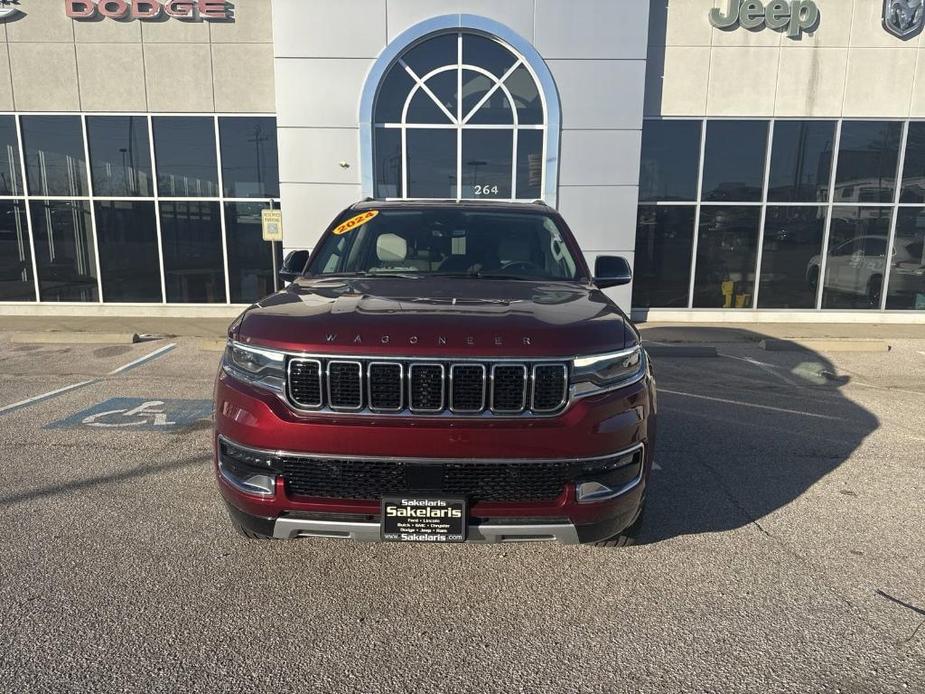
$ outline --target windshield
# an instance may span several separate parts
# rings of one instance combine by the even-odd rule
[[[521,279],[574,280],[577,275],[577,266],[553,218],[541,214],[512,212],[472,211],[452,209],[430,210],[409,210],[403,209],[345,213],[338,221],[338,225],[313,254],[307,273],[314,276],[342,274],[373,276],[454,276]]]

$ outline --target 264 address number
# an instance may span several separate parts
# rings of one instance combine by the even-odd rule
[[[499,189],[498,185],[474,185],[474,195],[479,196],[479,195],[484,196],[499,195]]]

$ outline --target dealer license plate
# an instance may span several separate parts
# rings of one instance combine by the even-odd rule
[[[462,542],[466,540],[467,518],[467,507],[465,498],[442,498],[408,495],[401,497],[386,497],[382,499],[382,507],[381,536],[383,540],[402,542]]]

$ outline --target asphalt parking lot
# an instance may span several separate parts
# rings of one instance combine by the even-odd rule
[[[333,540],[251,542],[232,533],[210,471],[209,400],[219,355],[190,338],[111,346],[14,344],[0,332],[0,452],[3,474],[0,490],[0,691],[75,691],[327,691],[874,692],[925,692],[925,342],[899,339],[888,353],[765,352],[752,342],[725,342],[719,330],[717,358],[659,356],[660,433],[643,537],[637,547],[609,549],[538,544],[479,546],[356,544]]]

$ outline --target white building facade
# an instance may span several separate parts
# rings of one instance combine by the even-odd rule
[[[921,2],[889,0],[400,0],[240,0],[225,2],[78,2],[22,0],[2,25],[10,74],[0,68],[0,133],[7,155],[0,182],[0,312],[232,313],[272,289],[283,250],[311,249],[338,211],[362,198],[540,200],[561,210],[591,262],[599,254],[624,255],[634,264],[634,284],[614,291],[615,299],[639,320],[912,322],[925,317],[925,60]],[[283,244],[262,241],[259,212],[271,207],[283,210]]]

